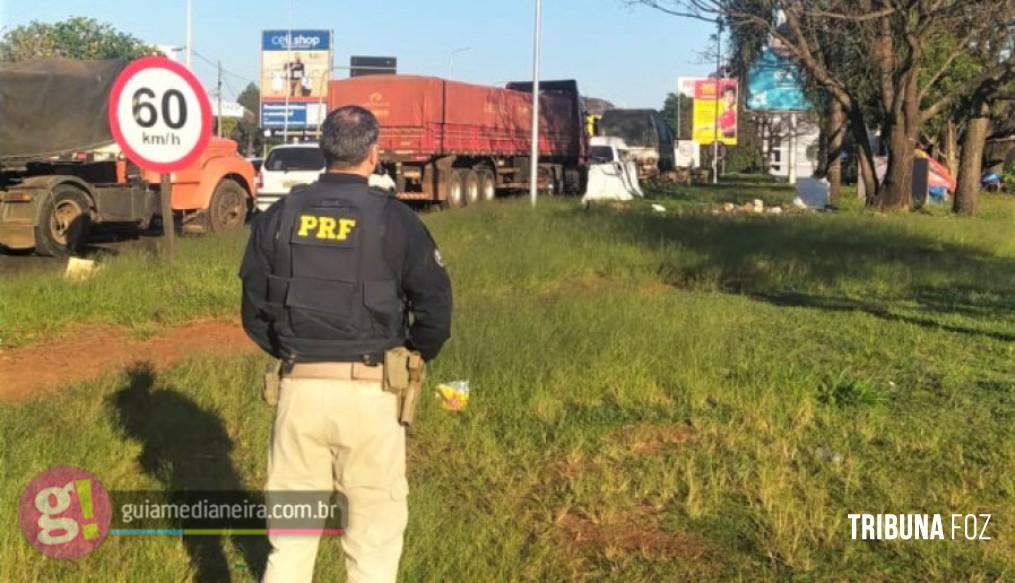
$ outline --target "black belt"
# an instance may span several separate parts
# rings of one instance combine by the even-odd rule
[[[291,372],[294,365],[300,363],[323,362],[354,362],[361,363],[367,366],[373,367],[382,365],[384,360],[383,353],[362,354],[358,359],[343,359],[339,358],[333,359],[326,359],[311,361],[293,361],[283,360],[281,370],[282,374],[287,374]]]

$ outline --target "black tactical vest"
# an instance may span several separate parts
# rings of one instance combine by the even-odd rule
[[[386,214],[392,201],[390,194],[369,188],[366,184],[329,185],[317,184],[293,190],[293,194],[283,199],[279,227],[273,244],[272,273],[268,275],[265,309],[270,319],[272,343],[278,347],[278,357],[297,362],[340,361],[382,363],[384,351],[404,344],[407,334],[404,299],[401,293],[400,274],[394,272],[383,253]]]

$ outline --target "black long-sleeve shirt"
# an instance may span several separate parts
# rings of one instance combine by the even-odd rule
[[[429,231],[412,209],[400,201],[391,201],[385,220],[383,254],[393,273],[400,276],[400,285],[412,318],[406,346],[420,352],[426,361],[436,357],[451,333],[452,297],[451,284],[438,249]],[[273,255],[273,234],[278,232],[282,204],[276,204],[255,218],[251,226],[251,235],[246,250],[242,272],[257,269],[265,273],[271,273],[270,259]],[[320,181],[337,187],[366,182],[366,178],[358,175],[329,173],[321,176]],[[267,336],[267,330],[254,329],[254,318],[244,317],[244,323],[248,333],[257,341],[259,336]]]

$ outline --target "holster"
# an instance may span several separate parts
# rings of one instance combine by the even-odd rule
[[[279,399],[282,363],[280,359],[274,359],[266,366],[264,374],[264,383],[262,395],[263,399],[269,406],[274,407],[278,404]]]
[[[420,354],[403,347],[397,347],[385,352],[383,389],[394,394],[398,397],[396,414],[399,422],[403,425],[408,427],[413,423],[425,379],[425,363]]]

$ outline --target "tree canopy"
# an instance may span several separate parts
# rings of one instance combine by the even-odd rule
[[[825,92],[842,107],[856,145],[869,203],[885,210],[910,208],[913,151],[924,131],[957,110],[970,119],[981,117],[1015,74],[1010,33],[1015,22],[1015,0],[762,0],[638,0],[642,4],[670,14],[729,25],[741,53],[748,55],[762,42],[775,44],[800,66],[809,82]],[[889,153],[886,177],[880,184],[874,179],[873,152],[868,144],[867,133],[878,128]]]
[[[73,17],[64,21],[53,23],[45,23],[34,21],[29,24],[19,26],[5,33],[0,40],[0,62],[16,62],[41,58],[96,59],[107,59],[120,58],[130,60],[157,52],[154,47],[129,34],[118,31],[110,25],[87,17]]]

